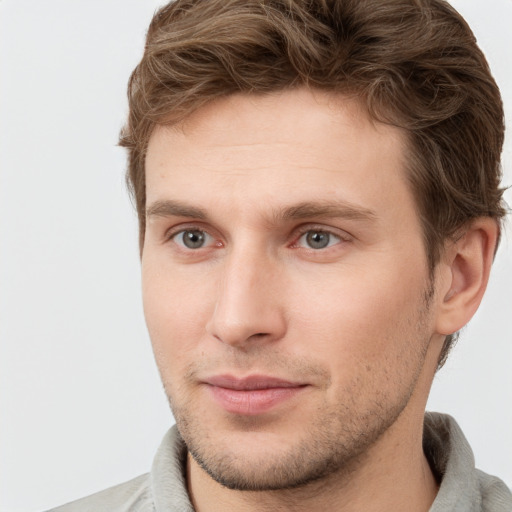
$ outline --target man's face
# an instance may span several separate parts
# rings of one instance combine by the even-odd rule
[[[204,107],[177,128],[157,128],[150,139],[146,165],[148,219],[142,262],[145,314],[157,362],[179,429],[195,460],[219,482],[236,489],[290,488],[352,466],[412,407],[421,413],[427,391],[422,379],[434,323],[431,293],[421,229],[405,176],[402,134],[396,128],[372,123],[354,101],[304,89],[265,96],[232,96]]]

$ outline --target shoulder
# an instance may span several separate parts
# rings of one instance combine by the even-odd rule
[[[53,509],[47,512],[149,512],[174,510],[185,511],[194,511],[187,494],[186,477],[186,465],[187,449],[175,425],[165,435],[155,456],[152,465],[151,472],[119,485],[115,486],[92,495]]]
[[[512,496],[511,492],[502,480],[494,476],[489,475],[475,468],[475,462],[472,450],[462,431],[455,420],[449,415],[428,412],[425,416],[424,431],[424,450],[433,471],[440,482],[439,491],[430,512],[512,512]]]
[[[512,492],[503,481],[496,477],[487,474],[479,470],[476,470],[477,476],[479,483],[482,500],[482,510],[486,512],[508,512],[512,511]]]
[[[47,512],[97,512],[101,511],[118,512],[153,512],[155,509],[151,491],[150,478],[150,474],[145,474],[136,478],[81,499],[53,509]]]

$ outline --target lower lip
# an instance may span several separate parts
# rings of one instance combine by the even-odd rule
[[[282,387],[253,390],[237,390],[215,386],[208,386],[211,392],[215,401],[228,412],[236,414],[250,416],[264,413],[295,397],[303,391],[306,386],[292,387]]]

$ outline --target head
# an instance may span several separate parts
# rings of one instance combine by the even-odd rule
[[[240,92],[263,94],[304,86],[350,95],[359,99],[372,119],[403,128],[407,137],[407,162],[408,178],[421,222],[430,272],[434,269],[445,241],[452,238],[472,220],[483,216],[501,220],[505,214],[502,198],[500,157],[504,138],[504,117],[500,93],[490,73],[486,60],[466,22],[447,2],[422,0],[361,1],[232,1],[214,0],[209,2],[181,1],[171,3],[157,12],[149,28],[144,57],[131,76],[128,92],[130,105],[129,117],[119,143],[129,149],[128,183],[138,212],[140,249],[143,248],[146,222],[145,160],[149,139],[156,125],[177,124],[199,108],[216,99]],[[455,333],[448,336],[440,360],[441,367],[456,337]]]
[[[434,0],[350,0],[326,1],[178,0],[157,12],[149,28],[144,56],[132,75],[129,86],[130,114],[120,142],[129,150],[128,179],[139,214],[141,252],[148,250],[149,283],[145,290],[146,314],[156,356],[181,431],[188,433],[189,448],[204,467],[227,467],[234,464],[229,449],[215,460],[207,459],[209,431],[185,405],[193,400],[208,415],[210,405],[203,401],[201,384],[218,377],[218,371],[238,370],[243,375],[262,369],[300,386],[298,393],[320,394],[306,406],[308,414],[326,413],[306,428],[317,444],[297,443],[302,458],[312,451],[321,455],[324,466],[314,465],[316,477],[368,447],[355,442],[363,434],[369,446],[395,422],[414,395],[429,347],[435,322],[436,270],[447,248],[462,238],[468,226],[482,218],[498,224],[504,213],[500,187],[500,157],[504,132],[501,96],[468,25],[446,2]],[[344,245],[345,229],[325,232],[326,194],[337,200],[338,190],[345,205],[343,218],[360,226],[385,211],[396,227],[395,245],[388,254],[371,234],[373,228],[354,228],[352,247],[366,247],[367,267],[362,253],[352,261],[344,257],[352,277],[336,280],[344,271],[337,263],[307,272],[284,268],[253,248],[240,233],[261,241],[275,220],[274,242],[278,234],[300,252],[306,244]],[[356,369],[344,382],[323,358],[310,357],[305,345],[288,352],[289,339],[308,331],[318,340],[318,350],[332,350],[340,330],[360,348],[356,352],[342,342],[338,355]],[[248,431],[272,439],[272,414],[262,419],[238,408],[229,428],[239,431],[241,445]],[[173,244],[172,266],[155,256],[160,220],[149,230],[148,218],[171,220],[182,229],[162,237]],[[270,298],[266,307],[247,303],[242,291],[231,291],[231,281],[264,288]],[[166,362],[165,339],[177,339],[176,332],[200,340],[194,346],[182,340],[183,352],[175,366]],[[273,481],[302,483],[283,474],[283,468],[304,466],[303,459],[284,456],[282,465],[270,469]],[[291,220],[305,219],[310,229],[291,241],[284,234]],[[387,370],[399,362],[404,374],[394,375],[399,387],[383,388]],[[454,336],[447,332],[436,355],[436,365],[443,364]],[[333,451],[327,432],[346,433],[346,442]],[[245,306],[240,316],[254,316],[244,328],[232,317],[236,304]],[[319,162],[320,150],[347,171],[333,179],[334,163]],[[391,268],[399,253],[412,270]],[[275,190],[286,190],[295,203],[285,204]],[[186,290],[199,274],[205,289]],[[341,405],[332,395],[341,391],[352,398]],[[182,372],[184,378],[165,382],[170,370]],[[318,174],[303,173],[296,155]],[[163,309],[178,306],[180,321]],[[386,342],[397,337],[403,341],[387,351]],[[239,153],[235,148],[256,146],[262,150]],[[338,325],[340,310],[353,321]],[[232,200],[232,225],[224,202]],[[350,178],[347,161],[360,175]],[[253,272],[236,267],[243,251],[243,264]],[[370,263],[377,253],[383,255],[376,266]],[[209,352],[214,340],[224,348]],[[295,173],[281,171],[288,161]],[[319,197],[325,211],[315,213]],[[261,132],[262,140],[243,137]],[[162,303],[163,296],[172,297],[172,305]],[[315,281],[330,284],[315,290]],[[272,144],[287,132],[278,148]],[[382,163],[379,176],[370,171]],[[245,200],[235,202],[234,189]],[[388,301],[395,289],[400,297]],[[348,291],[352,300],[339,299]],[[184,232],[184,220],[193,221]],[[190,203],[187,190],[197,199]],[[194,259],[185,261],[183,250]]]

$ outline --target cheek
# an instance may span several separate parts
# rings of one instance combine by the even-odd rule
[[[190,354],[197,346],[199,340],[204,336],[205,326],[214,305],[207,299],[213,295],[208,289],[208,280],[190,280],[186,274],[178,270],[150,264],[150,262],[143,262],[142,275],[142,285],[144,312],[146,322],[156,360],[161,372],[164,373],[172,367],[181,366],[190,361]]]
[[[424,306],[423,300],[424,286],[421,276],[396,270],[390,267],[379,272],[364,271],[340,272],[327,279],[316,279],[314,284],[298,287],[295,292],[297,299],[295,307],[296,333],[307,333],[304,354],[310,353],[313,346],[315,356],[322,359],[331,367],[333,378],[350,374],[373,372],[385,371],[384,366],[394,364],[408,353],[420,348],[418,321]]]

